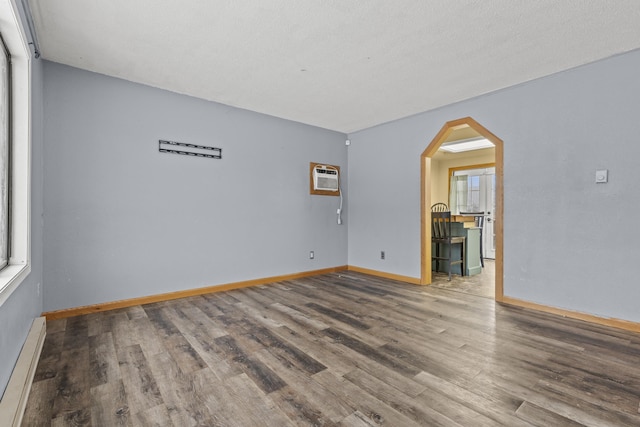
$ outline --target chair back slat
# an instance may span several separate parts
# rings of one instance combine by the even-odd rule
[[[438,203],[436,203],[431,206],[431,211],[434,212],[444,212],[449,211],[447,204],[440,202]]]
[[[436,239],[449,239],[451,235],[451,214],[450,210],[445,212],[432,212],[432,237]]]

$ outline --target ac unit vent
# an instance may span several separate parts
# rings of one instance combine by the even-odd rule
[[[337,192],[339,189],[339,174],[337,169],[333,167],[329,166],[321,165],[316,165],[313,172],[314,184],[314,190],[331,191]]]

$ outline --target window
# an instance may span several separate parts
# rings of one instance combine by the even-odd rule
[[[489,212],[495,210],[495,167],[479,169],[463,169],[454,171],[451,175],[450,180],[450,187],[449,204],[451,211],[455,214],[462,212]]]
[[[30,196],[31,100],[31,81],[30,68],[31,54],[15,2],[10,0],[0,0],[0,37],[2,41],[0,49],[0,140],[0,254],[2,269],[0,269],[0,307],[4,303],[30,273]]]
[[[10,178],[9,174],[10,166],[10,134],[11,136],[10,123],[11,100],[10,91],[11,84],[10,73],[10,58],[9,53],[0,33],[0,269],[4,268],[8,263],[9,257],[9,239],[10,235],[9,224],[9,200]]]

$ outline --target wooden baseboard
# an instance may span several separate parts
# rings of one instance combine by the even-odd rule
[[[379,271],[356,266],[348,265],[284,275],[238,282],[220,285],[161,294],[79,307],[42,313],[47,320],[52,320],[92,313],[175,299],[242,288],[267,284],[347,270],[412,284],[421,285],[421,280],[418,278]],[[526,308],[598,324],[636,332],[640,332],[640,323],[633,322],[620,319],[599,317],[599,316],[544,305],[514,298],[503,296],[500,298],[496,298],[496,302],[519,307]]]
[[[575,311],[568,310],[531,302],[501,295],[496,295],[495,301],[499,303],[525,308],[588,322],[605,326],[613,327],[634,332],[640,332],[640,323],[628,321],[620,319],[602,317]],[[374,276],[420,285],[421,281],[417,278],[378,271],[365,268],[349,265],[347,270],[368,274]]]
[[[289,280],[347,270],[347,266],[334,267],[290,274],[250,280],[220,285],[185,290],[142,297],[116,301],[47,312],[42,314],[48,320],[52,320],[105,311],[145,304],[165,301],[211,293],[219,292],[236,289],[273,283]]]
[[[46,334],[46,324],[44,316],[34,319],[4,394],[0,403],[0,423],[4,426],[8,426],[17,427],[21,425],[29,394]]]
[[[585,313],[563,309],[505,296],[499,301],[504,304],[530,309],[588,322],[635,332],[640,332],[640,323],[633,322],[620,319],[602,317]]]
[[[374,276],[400,281],[408,283],[420,285],[421,283],[420,278],[416,278],[408,276],[404,276],[365,268],[349,265],[347,269],[350,271],[353,271],[371,275]]]

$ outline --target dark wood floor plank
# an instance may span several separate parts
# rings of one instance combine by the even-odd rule
[[[255,307],[249,299],[248,303],[243,301],[235,305],[240,309],[247,317],[267,328],[276,328],[284,325],[278,322],[277,320],[267,315],[267,311],[263,308]]]
[[[341,375],[351,371],[357,365],[352,356],[354,352],[346,347],[330,345],[330,339],[323,334],[313,331],[309,331],[303,328],[297,328],[294,330],[287,327],[281,327],[275,332],[283,337],[310,356],[317,360],[322,360],[329,369],[336,374]]]
[[[602,407],[586,405],[584,402],[572,396],[554,395],[543,393],[538,390],[524,386],[515,381],[513,375],[501,374],[494,374],[489,376],[483,373],[475,379],[481,387],[483,382],[488,382],[497,385],[507,392],[515,395],[522,399],[575,422],[586,425],[605,426],[625,426],[640,425],[640,416],[616,411],[609,411]]]
[[[537,383],[539,388],[548,389],[550,392],[558,394],[570,394],[590,403],[595,405],[599,405],[612,410],[631,413],[639,409],[640,397],[638,393],[639,387],[632,387],[596,377],[589,377],[547,380],[541,380]]]
[[[144,318],[148,317],[147,316],[146,312],[145,312],[143,307],[139,306],[131,306],[133,307],[128,307],[124,309],[126,314],[129,319],[130,320],[134,320]]]
[[[308,279],[286,282],[290,284],[290,292],[296,293],[299,297],[307,300],[306,304],[322,301],[324,306],[329,309],[338,308],[346,304],[350,307],[349,314],[358,319],[366,319],[370,313],[363,307],[364,303],[373,301],[373,297],[377,301],[382,300],[375,295],[369,298],[363,285],[357,292],[351,292],[350,287],[341,286],[338,280],[331,282],[332,292],[328,293],[326,283],[320,279],[308,278]],[[301,285],[307,282],[317,282],[318,285],[311,288],[305,288]],[[365,325],[362,329],[367,329]]]
[[[428,405],[425,405],[420,399],[416,399],[417,396],[407,396],[400,393],[394,388],[375,377],[360,369],[356,369],[343,377],[348,380],[373,396],[387,403],[399,412],[409,417],[419,424],[433,426],[455,426],[460,424],[442,413],[435,410]]]
[[[540,380],[534,390],[543,392],[546,397],[555,398],[557,402],[562,402],[568,405],[579,407],[582,411],[595,417],[603,419],[612,424],[627,425],[636,425],[640,426],[640,413],[629,415],[622,410],[621,406],[614,408],[607,403],[603,403],[598,399],[594,399],[587,393],[581,392],[580,388],[557,386],[557,383],[553,384],[546,381]],[[638,403],[640,395],[636,395],[634,408],[638,409]],[[608,398],[616,398],[613,395]],[[568,392],[572,394],[564,394]]]
[[[71,350],[64,350],[61,354],[55,378],[56,384],[56,395],[53,404],[52,417],[60,422],[66,421],[80,423],[77,425],[87,425],[90,420],[90,386],[89,375],[90,369],[87,337],[85,337],[84,343],[81,347],[75,342]]]
[[[359,411],[355,411],[347,417],[342,420],[339,425],[343,427],[378,427],[379,424],[368,418],[366,415]],[[458,425],[455,427],[464,427],[459,425]]]
[[[133,422],[131,418],[127,398],[122,380],[115,380],[91,387],[91,417],[92,425],[97,426],[132,426]]]
[[[49,333],[48,330],[40,357],[39,362],[34,375],[34,383],[43,380],[53,378],[57,375],[57,371],[63,347],[65,332],[61,331]]]
[[[237,297],[243,300],[237,307],[250,306],[252,309],[249,315],[250,317],[267,328],[272,330],[276,330],[281,327],[285,327],[296,328],[300,326],[318,331],[329,327],[329,325],[305,314],[295,309],[276,302],[269,298],[265,298],[263,294],[258,293],[255,288],[251,288]],[[258,320],[255,316],[260,317]]]
[[[182,372],[179,366],[170,354],[167,352],[150,356],[148,362],[149,368],[153,374],[157,384],[159,392],[162,397],[162,401],[167,409],[168,416],[176,426],[197,424],[195,419],[203,418],[202,413],[206,409],[207,419],[209,416],[207,408],[193,410],[193,388],[191,382],[191,377]]]
[[[366,357],[362,357],[356,359],[357,369],[361,370],[381,381],[386,385],[409,397],[415,397],[422,393],[425,389],[425,386],[416,381],[412,378],[402,374],[393,369],[369,359]]]
[[[225,396],[218,393],[223,387],[223,382],[208,369],[204,369],[196,371],[183,372],[178,362],[169,353],[154,355],[149,361],[149,365],[158,381],[160,391],[168,413],[174,425],[178,426],[189,425],[232,425],[233,421],[232,411],[225,401]]]
[[[400,373],[409,376],[415,375],[421,370],[408,362],[398,357],[388,355],[378,350],[359,340],[333,328],[330,328],[323,331],[326,335],[332,339],[334,343],[344,346],[371,359],[372,360]]]
[[[209,336],[206,329],[199,328],[193,332],[185,333],[185,338],[196,352],[217,378],[222,379],[232,376],[238,375],[243,372],[241,366],[230,362],[225,352],[213,343],[216,337]]]
[[[315,303],[307,303],[306,306],[324,315],[346,324],[354,328],[359,329],[365,330],[370,328],[370,326],[352,315],[348,315],[341,311],[331,309],[322,305]]]
[[[403,375],[395,370],[376,362],[370,358],[370,353],[366,351],[366,347],[359,352],[353,350],[342,346],[327,346],[323,340],[308,337],[301,339],[298,338],[299,335],[293,331],[283,328],[279,328],[273,331],[285,340],[290,341],[294,341],[299,348],[309,354],[317,354],[317,359],[330,361],[329,366],[332,371],[341,375],[351,372],[354,368],[358,367],[365,370],[390,385],[397,388],[397,390],[411,396],[415,396],[421,393],[425,389],[421,385],[411,380],[411,375],[414,371],[409,371],[409,375]],[[300,331],[303,335],[305,331]],[[313,343],[318,345],[310,345]]]
[[[434,395],[440,395],[445,397],[449,407],[453,407],[452,402],[456,402],[460,406],[466,407],[476,413],[481,415],[491,422],[497,425],[506,425],[516,427],[532,427],[529,423],[519,419],[509,412],[510,408],[503,405],[503,401],[496,399],[488,399],[483,396],[458,385],[449,382],[426,372],[422,372],[415,376],[415,380],[428,387],[421,395],[432,402]],[[473,417],[479,420],[478,417]]]
[[[37,427],[42,427],[49,426],[53,417],[53,407],[56,394],[56,382],[55,378],[48,378],[33,383],[31,388],[29,397],[22,422],[22,426]]]
[[[214,343],[215,338],[227,335],[227,331],[221,336],[222,326],[209,317],[198,307],[192,307],[189,310],[182,306],[177,310],[185,315],[182,321],[177,321],[176,326],[184,338],[198,355],[201,360],[211,369],[213,374],[219,379],[223,379],[232,376],[237,375],[243,372],[240,366],[233,365],[228,362],[227,354]],[[196,299],[191,300],[199,303],[205,300]],[[215,315],[222,315],[219,311]]]
[[[162,339],[164,350],[170,353],[185,373],[199,370],[207,366],[204,361],[182,333],[176,333]],[[179,329],[177,325],[186,319],[180,317],[174,309],[164,309],[165,316]]]
[[[162,340],[163,339],[176,335],[180,334],[178,329],[168,317],[164,309],[167,308],[171,309],[172,307],[169,303],[165,302],[161,303],[148,304],[143,307],[156,332]]]
[[[226,315],[230,314],[230,311],[235,303],[240,302],[234,297],[230,296],[226,293],[216,293],[212,294],[207,294],[201,295],[213,309],[218,310],[222,315]]]
[[[175,425],[170,418],[166,407],[162,404],[157,406],[135,414],[134,417],[133,425],[137,426],[154,427],[173,427]]]
[[[100,334],[88,337],[89,347],[89,352],[90,374],[89,381],[90,387],[94,387],[111,382],[117,382],[120,378],[120,370],[117,361],[117,355],[112,332]]]
[[[323,411],[313,406],[308,400],[307,394],[292,390],[288,385],[279,390],[270,394],[270,398],[274,401],[279,408],[291,421],[294,425],[299,426],[316,427],[314,426],[338,427],[337,423],[330,419],[326,409]]]
[[[100,334],[114,331],[114,323],[121,322],[127,323],[129,319],[127,312],[123,309],[116,310],[101,312],[87,316],[87,320],[88,336],[94,336]]]
[[[212,371],[208,369],[204,369],[192,374],[193,378],[193,384],[194,396],[192,403],[194,409],[205,406],[208,408],[211,414],[211,421],[203,425],[228,426],[236,425],[239,420],[243,418],[246,409],[235,400],[229,392],[229,388],[227,382],[231,377],[229,377],[223,380],[214,375]]]
[[[340,399],[345,401],[349,405],[366,416],[369,421],[375,425],[407,426],[408,427],[421,425],[423,423],[417,422],[393,408],[389,403],[382,401],[365,390],[342,377],[337,377],[331,372],[327,370],[314,375],[314,380],[332,392]]]
[[[455,359],[451,362],[451,357],[442,357],[441,353],[433,351],[415,351],[413,347],[405,345],[401,342],[402,346],[388,344],[380,348],[381,351],[398,359],[403,360],[415,367],[420,371],[425,371],[444,379],[456,383],[465,379],[471,378],[482,370],[471,361],[467,363],[456,363]]]
[[[299,298],[295,292],[282,292],[281,289],[275,288],[271,291],[275,298],[289,297],[292,302],[288,304],[290,308],[297,310],[307,317],[317,318],[330,327],[334,327],[343,330],[352,336],[357,338],[362,341],[374,346],[380,346],[387,342],[380,339],[371,333],[367,333],[367,329],[363,323],[359,322],[356,315],[350,316],[341,316],[339,310],[344,308],[344,311],[349,312],[352,308],[348,305],[334,306],[330,309],[317,305],[315,299],[309,299]],[[361,325],[359,327],[353,325],[355,324]]]
[[[131,320],[126,316],[116,318],[112,319],[111,328],[113,332],[116,348],[125,348],[134,345],[139,345],[147,357],[165,351],[163,344],[159,337],[155,328],[147,317],[138,318]]]
[[[285,415],[269,396],[265,396],[263,390],[260,389],[253,380],[243,373],[243,374],[229,378],[225,380],[226,390],[232,400],[242,409],[241,413],[244,419],[238,419],[237,426],[295,426],[295,423]]]
[[[234,338],[230,336],[225,336],[214,339],[215,344],[227,354],[228,358],[242,366],[244,371],[266,394],[284,387],[287,384],[271,370],[258,360],[247,355],[245,351],[239,346]]]
[[[309,328],[319,331],[331,326],[325,323],[318,319],[311,316],[307,315],[300,311],[288,306],[284,305],[280,303],[273,303],[270,307],[284,314],[294,321],[294,322],[303,326]]]
[[[50,322],[22,425],[167,426],[213,425],[246,427],[310,425],[367,427],[427,425],[432,426],[623,426],[640,425],[640,334],[610,328],[524,309],[499,305],[486,297],[463,293],[450,284],[445,287],[422,287],[353,272],[340,272],[273,284],[119,309]]]
[[[332,423],[339,421],[353,412],[353,408],[346,405],[344,401],[337,399],[335,395],[313,380],[313,376],[303,370],[298,369],[293,365],[288,365],[265,349],[256,353],[256,357],[281,377],[289,385],[278,391],[278,397],[272,397],[281,403],[285,403],[288,408],[298,412],[294,418],[304,420],[312,425],[324,425],[328,423],[327,418]],[[299,399],[292,396],[304,396],[304,403]]]
[[[63,331],[66,329],[67,319],[69,318],[61,318],[63,319],[48,320],[47,323],[47,334],[50,334],[58,332]]]
[[[142,348],[138,345],[134,345],[125,348],[119,349],[117,354],[122,378],[129,403],[130,412],[134,415],[155,407],[164,403],[161,395],[154,375],[149,368],[147,360],[143,353]]]
[[[436,412],[444,415],[448,419],[465,426],[502,426],[511,424],[502,424],[479,413],[472,408],[466,405],[450,399],[446,396],[436,391],[428,390],[416,398],[418,402]]]
[[[552,426],[575,427],[582,427],[584,425],[566,418],[562,416],[540,407],[529,402],[523,402],[516,412],[517,416],[535,426],[542,427]]]
[[[91,426],[91,416],[89,408],[84,408],[79,410],[73,411],[66,411],[60,414],[56,417],[51,420],[51,426],[55,427],[70,426]]]
[[[252,339],[258,342],[274,355],[287,363],[291,364],[311,375],[326,369],[327,367],[315,359],[293,345],[286,340],[281,338],[278,334],[274,333],[263,327],[255,325],[249,325],[247,328],[247,334]]]
[[[188,327],[189,330],[206,330],[208,336],[215,338],[222,336],[227,335],[228,331],[224,329],[223,325],[219,322],[215,321],[215,317],[211,317],[207,314],[199,307],[194,303],[203,301],[199,298],[189,299],[189,304],[183,304],[178,307],[177,310],[183,317],[186,321],[177,326],[182,330],[183,327]]]
[[[85,339],[88,335],[88,323],[89,315],[82,315],[68,318],[65,327],[65,331],[64,348],[68,350],[85,345],[86,344]]]
[[[208,317],[212,319],[216,317],[225,314],[216,307],[216,306],[210,303],[208,299],[207,300],[208,295],[201,295],[199,296],[195,296],[188,299],[193,305],[199,309]]]

